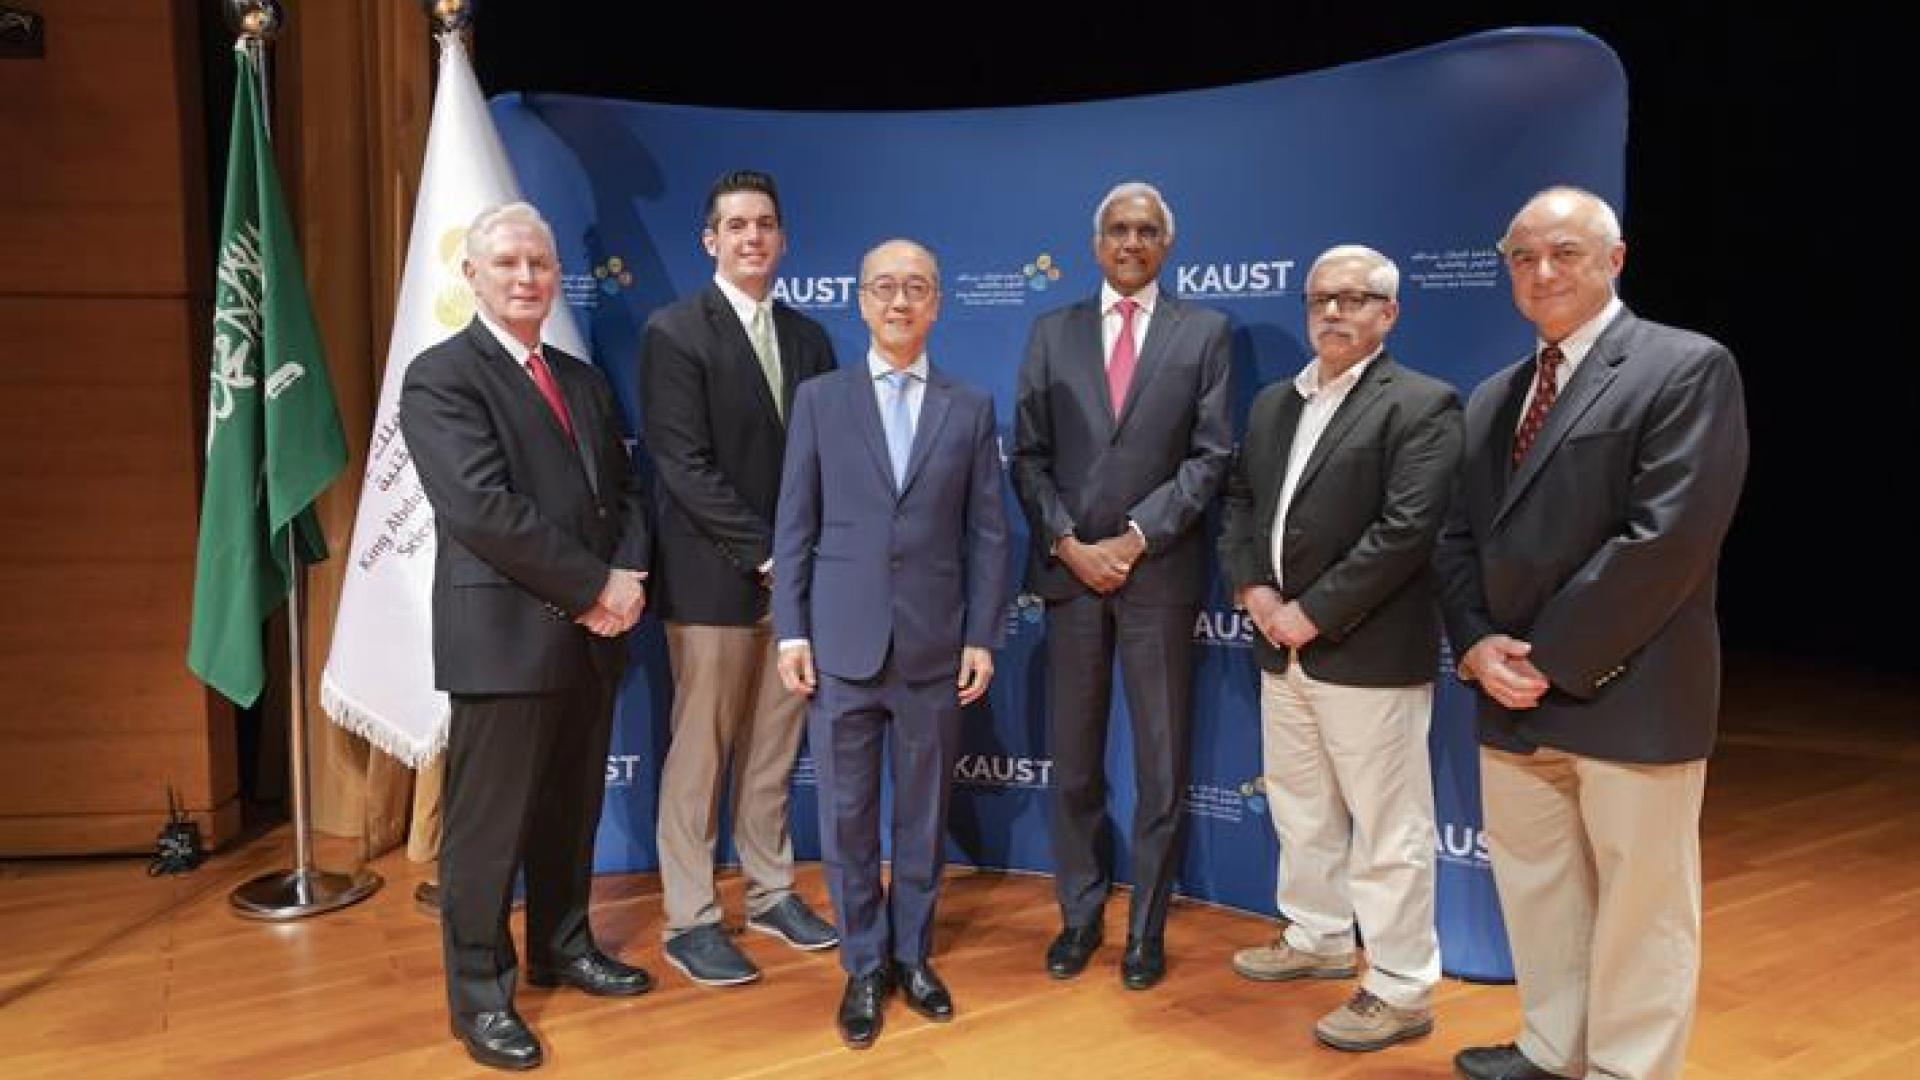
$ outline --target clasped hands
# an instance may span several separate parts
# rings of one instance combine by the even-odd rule
[[[1318,627],[1296,601],[1286,601],[1274,587],[1266,585],[1255,585],[1245,589],[1238,604],[1246,610],[1263,637],[1277,649],[1300,649],[1319,636]]]
[[[1129,527],[1118,534],[1093,543],[1084,543],[1071,533],[1059,537],[1053,554],[1080,581],[1097,594],[1109,595],[1125,584],[1133,568],[1145,552],[1146,542],[1136,529]]]
[[[1529,658],[1531,643],[1503,634],[1494,633],[1481,638],[1461,657],[1456,666],[1459,673],[1465,680],[1478,682],[1486,693],[1504,707],[1517,710],[1534,708],[1550,686],[1549,680]]]
[[[632,628],[644,612],[646,601],[643,575],[637,571],[616,568],[610,571],[607,581],[593,605],[574,620],[596,635],[607,637],[619,636]]]

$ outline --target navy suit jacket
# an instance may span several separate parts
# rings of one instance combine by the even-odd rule
[[[1508,463],[1523,400],[1536,366],[1531,357],[1506,368],[1475,389],[1465,412],[1466,458],[1436,556],[1447,630],[1458,655],[1490,633],[1505,633],[1533,644],[1530,658],[1552,684],[1536,708],[1515,711],[1478,694],[1480,741],[1516,753],[1544,746],[1608,760],[1667,764],[1707,757],[1714,741],[1719,701],[1719,644],[1715,605],[1718,558],[1743,482],[1749,451],[1742,385],[1732,354],[1711,338],[1640,319],[1623,308],[1576,369],[1518,471]]]
[[[1132,602],[1158,605],[1199,604],[1206,591],[1206,547],[1200,520],[1225,478],[1232,450],[1229,390],[1231,348],[1228,320],[1218,311],[1180,301],[1163,289],[1151,318],[1130,389],[1118,417],[1113,410],[1107,384],[1098,297],[1042,315],[1033,325],[1018,383],[1013,480],[1031,530],[1028,587],[1048,601],[1092,594],[1050,551],[1055,541],[1070,531],[1089,544],[1122,532],[1131,518],[1141,529],[1149,546],[1119,594]]]
[[[931,368],[912,447],[904,490],[897,493],[868,365],[860,363],[808,380],[795,394],[777,514],[773,605],[778,639],[809,638],[818,670],[844,680],[869,680],[881,671],[891,650],[894,671],[913,682],[954,676],[962,646],[996,647],[1004,635],[1008,548],[993,399]]]

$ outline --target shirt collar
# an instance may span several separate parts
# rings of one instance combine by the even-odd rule
[[[1296,389],[1302,397],[1311,400],[1318,392],[1346,392],[1353,386],[1384,350],[1383,346],[1377,348],[1365,358],[1356,363],[1330,382],[1324,384],[1320,382],[1321,363],[1317,356],[1300,371],[1294,381]]]
[[[757,301],[733,284],[716,273],[713,280],[737,315],[743,326],[750,326],[756,309],[764,307],[771,311],[771,295],[766,301]]]
[[[1617,295],[1612,297],[1602,311],[1578,328],[1564,337],[1558,344],[1569,371],[1579,363],[1591,349],[1605,329],[1624,306]],[[1535,356],[1550,343],[1542,339],[1536,339]]]
[[[505,328],[494,320],[483,310],[476,307],[476,316],[501,345],[508,356],[517,364],[524,366],[531,350],[522,342]],[[541,343],[538,347],[543,350],[547,348],[543,333]]]
[[[870,347],[867,355],[869,374],[872,381],[877,381],[895,369],[875,350]],[[930,367],[930,363],[927,354],[923,351],[905,370],[911,378],[923,383],[927,380]]]
[[[1139,306],[1138,314],[1151,315],[1157,305],[1159,290],[1157,281],[1151,281],[1131,296]],[[1100,298],[1100,310],[1103,316],[1113,311],[1121,295],[1110,283],[1103,280]]]

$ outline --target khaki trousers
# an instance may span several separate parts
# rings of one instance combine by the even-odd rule
[[[1435,828],[1428,738],[1434,686],[1380,688],[1340,686],[1312,679],[1296,661],[1282,674],[1262,672],[1263,759],[1267,801],[1281,846],[1276,906],[1290,922],[1284,936],[1294,948],[1324,956],[1352,952],[1356,920],[1365,940],[1368,964],[1362,987],[1397,1008],[1425,1008],[1442,973],[1435,924]]]
[[[788,824],[789,783],[804,725],[804,698],[783,688],[776,670],[777,652],[768,621],[754,626],[665,625],[674,682],[671,742],[661,776],[657,834],[664,897],[666,938],[722,919],[714,884],[717,810],[724,781],[730,782],[731,836],[747,881],[746,905],[749,916],[769,909],[792,892],[793,856]]]
[[[1492,866],[1513,953],[1524,1020],[1518,1048],[1537,1066],[1565,1076],[1670,1080],[1681,1075],[1693,1019],[1699,960],[1701,908],[1699,829],[1706,763],[1638,764],[1605,761],[1545,748],[1525,756],[1482,747],[1480,757],[1485,820]]]

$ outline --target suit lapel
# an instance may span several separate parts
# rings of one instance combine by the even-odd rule
[[[1288,389],[1275,408],[1274,422],[1269,429],[1269,444],[1261,449],[1264,454],[1270,454],[1274,467],[1264,470],[1269,479],[1266,488],[1261,494],[1261,521],[1271,524],[1285,483],[1285,479],[1291,448],[1306,401],[1289,379]]]
[[[909,492],[929,455],[931,446],[947,416],[951,402],[951,389],[943,375],[930,368],[912,443],[905,479],[899,493],[902,498]]]
[[[1497,526],[1539,474],[1584,415],[1604,393],[1618,373],[1618,367],[1626,358],[1624,343],[1631,317],[1625,310],[1597,340],[1551,408],[1531,450],[1510,479],[1493,523]],[[1509,448],[1513,433],[1510,429],[1507,433]],[[1533,378],[1533,367],[1523,367]]]
[[[781,415],[744,325],[730,302],[717,284],[709,282],[703,293],[705,312],[711,333],[719,347],[716,351],[717,363],[721,370],[714,373],[721,382],[732,380],[750,387],[749,392],[770,422],[781,426]],[[784,357],[793,354],[788,335],[781,332],[777,309],[774,315],[776,341]],[[791,378],[786,370],[790,365],[783,363],[783,379],[787,379],[787,389],[791,389]]]
[[[1164,365],[1164,358],[1170,351],[1170,344],[1185,314],[1183,306],[1162,289],[1149,322],[1147,333],[1141,347],[1137,364],[1115,427],[1124,426],[1126,419],[1134,413],[1152,379]]]
[[[507,384],[512,399],[523,413],[530,411],[538,417],[533,423],[546,429],[564,445],[567,441],[565,429],[531,377],[521,357],[509,355],[496,336],[476,317],[469,325],[469,340],[486,361],[495,365],[500,377]],[[548,365],[561,385],[563,399],[567,402],[570,415],[578,415],[574,401],[565,391],[565,381],[553,359],[554,351],[543,344],[543,354],[549,357]]]
[[[856,368],[849,368],[846,383],[851,400],[846,401],[846,414],[854,417],[885,490],[894,492],[893,472],[872,373],[864,356]]]
[[[1071,380],[1078,395],[1096,403],[1090,414],[1104,417],[1107,422],[1107,436],[1110,441],[1117,426],[1107,385],[1099,301],[1097,297],[1076,304],[1071,310],[1068,328],[1069,340],[1065,345],[1069,357],[1087,357],[1089,362],[1063,364],[1062,378]]]
[[[599,429],[599,414],[586,383],[584,371],[575,369],[583,363],[549,348],[545,350],[573,426],[573,447],[591,490],[598,496],[600,478],[590,448],[602,445],[603,434]]]
[[[1382,397],[1393,378],[1391,357],[1382,351],[1341,404],[1318,440],[1295,488],[1295,501],[1309,487],[1318,471],[1333,451],[1337,449],[1353,430],[1359,419]]]

